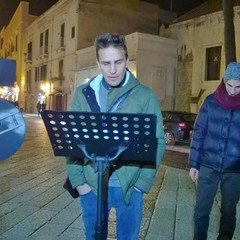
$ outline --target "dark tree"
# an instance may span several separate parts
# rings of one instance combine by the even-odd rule
[[[222,0],[223,9],[224,21],[224,33],[225,53],[225,61],[226,67],[229,62],[235,62],[236,60],[236,50],[235,37],[234,18],[234,0]]]

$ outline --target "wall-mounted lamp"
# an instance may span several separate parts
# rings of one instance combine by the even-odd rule
[[[48,83],[44,83],[46,84],[42,84],[40,88],[44,93],[49,92],[50,92],[50,84]]]

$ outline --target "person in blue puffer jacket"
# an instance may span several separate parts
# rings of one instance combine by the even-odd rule
[[[220,84],[214,93],[207,96],[202,105],[194,125],[194,130],[189,159],[190,170],[189,174],[193,182],[197,180],[196,201],[194,216],[194,240],[203,240],[207,239],[207,235],[209,223],[209,217],[218,188],[220,185],[221,197],[221,215],[218,240],[231,240],[234,234],[236,223],[236,209],[240,194],[240,62],[231,62],[228,65],[223,78]]]

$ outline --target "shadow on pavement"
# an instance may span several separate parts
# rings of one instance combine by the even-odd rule
[[[189,169],[188,166],[188,158],[189,154],[187,153],[177,152],[179,151],[166,150],[164,155],[163,158],[162,163],[163,165],[170,166],[176,168],[187,170]]]

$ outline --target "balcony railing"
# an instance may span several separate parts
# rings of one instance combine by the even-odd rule
[[[41,46],[40,49],[40,55],[39,53],[40,57],[47,58],[49,53],[48,48],[48,46]]]
[[[60,37],[59,40],[58,46],[56,50],[59,52],[65,51],[65,42],[64,37]]]
[[[28,52],[30,53],[24,53],[25,58],[24,59],[26,63],[31,64],[32,62],[32,53]]]

